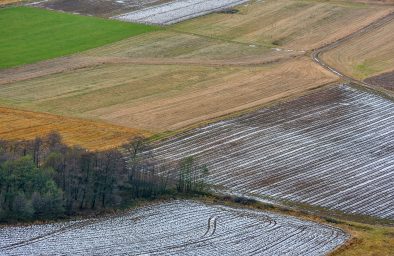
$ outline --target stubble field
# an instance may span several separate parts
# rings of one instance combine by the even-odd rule
[[[305,58],[263,66],[250,67],[224,66],[215,67],[196,65],[130,65],[118,64],[104,65],[51,75],[14,83],[5,84],[0,87],[0,103],[9,106],[62,115],[104,120],[111,123],[156,132],[178,129],[192,124],[280,99],[286,97],[293,96],[336,80],[332,74]]]
[[[65,143],[69,145],[78,145],[86,148],[90,150],[103,150],[116,147],[122,145],[128,140],[138,135],[150,136],[150,133],[130,128],[121,127],[101,122],[78,119],[28,111],[24,111],[0,107],[0,138],[4,140],[29,140],[39,136],[43,136],[51,132],[56,131],[61,134]]]
[[[372,21],[386,14],[390,11],[390,7],[375,6],[345,2],[294,1],[283,1],[285,0],[273,1],[270,0],[266,1],[252,1],[247,5],[235,8],[240,12],[233,14],[215,14],[203,17],[199,19],[191,20],[175,25],[173,29],[186,32],[245,43],[296,50],[309,50],[337,40],[363,27]]]
[[[323,54],[322,55],[322,59],[332,66],[340,70],[344,73],[357,79],[363,80],[373,76],[388,72],[393,72],[394,60],[394,32],[394,13],[390,21],[389,21],[383,26],[364,34],[351,39],[338,47]],[[387,84],[383,81],[382,85]]]

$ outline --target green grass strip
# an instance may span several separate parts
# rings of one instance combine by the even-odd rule
[[[11,8],[0,9],[0,69],[7,68],[71,54],[100,46],[129,37],[160,29],[158,27],[139,24],[127,23],[114,20],[108,20],[94,17],[82,16],[28,7],[15,7]]]

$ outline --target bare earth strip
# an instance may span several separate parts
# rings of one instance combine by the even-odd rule
[[[20,140],[33,139],[38,136],[42,136],[56,130],[62,135],[65,142],[70,145],[79,145],[87,148],[91,150],[100,150],[112,148],[119,146],[124,143],[129,139],[137,135],[150,135],[149,133],[129,128],[121,127],[101,122],[97,122],[72,118],[68,118],[54,115],[3,108],[0,107],[0,138],[7,140]]]
[[[385,218],[394,219],[394,114],[394,101],[346,86],[340,86],[320,91],[293,101],[262,109],[254,113],[230,120],[212,124],[202,128],[193,130],[165,142],[157,147],[154,152],[158,158],[163,160],[164,165],[188,156],[194,156],[196,160],[207,165],[210,172],[209,181],[232,192],[257,196],[269,196],[277,199],[288,200],[356,214],[362,214]]]
[[[207,14],[212,12],[221,10],[248,2],[248,0],[217,0],[213,1],[207,0],[174,0],[169,3],[164,4],[128,13],[113,17],[114,19],[118,19],[123,21],[136,22],[150,24],[168,25],[189,19]]]
[[[57,232],[52,232],[45,235],[44,230],[53,230],[45,225],[37,225],[29,227],[11,228],[0,229],[0,236],[7,238],[0,241],[0,254],[5,255],[86,255],[86,252],[97,255],[266,255],[324,255],[344,243],[349,237],[342,230],[312,222],[272,213],[247,210],[215,205],[207,205],[190,201],[174,201],[137,209],[123,215],[93,220],[81,221],[78,225],[68,224]],[[32,238],[37,229],[40,238],[23,243],[18,236],[21,232]],[[74,245],[78,240],[78,246]]]
[[[52,75],[4,85],[0,86],[0,103],[9,106],[64,115],[106,120],[111,123],[151,131],[160,131],[173,130],[209,119],[256,106],[286,97],[298,95],[307,90],[313,89],[336,80],[335,76],[306,58],[298,58],[293,60],[262,66],[241,67],[223,66],[216,67],[193,65],[131,65],[119,64],[105,65]]]

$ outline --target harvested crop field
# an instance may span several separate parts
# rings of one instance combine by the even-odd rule
[[[230,192],[286,200],[342,211],[347,213],[369,215],[382,218],[394,219],[394,104],[392,100],[347,86],[341,86],[325,89],[297,99],[230,120],[218,122],[205,127],[186,132],[179,136],[168,140],[157,146],[153,153],[166,164],[192,155],[199,163],[206,164],[210,172],[208,181]]]
[[[220,13],[209,15],[196,19],[183,22],[175,25],[172,29],[221,39],[253,44],[260,45],[264,45],[284,50],[288,49],[295,50],[310,50],[335,41],[365,26],[374,20],[387,14],[391,9],[384,6],[373,6],[348,2],[335,2],[271,0],[265,1],[251,1],[244,5],[235,8],[240,12],[232,14]]]
[[[175,201],[144,207],[119,216],[58,224],[38,225],[27,227],[13,227],[0,229],[0,254],[5,255],[86,255],[86,253],[100,255],[227,255],[324,255],[344,243],[348,237],[342,230],[308,221],[266,212],[239,209],[215,205],[207,205],[190,201]],[[74,245],[78,240],[78,246]]]
[[[347,75],[361,80],[384,73],[393,71],[394,61],[394,8],[392,8],[393,13],[390,18],[387,20],[385,25],[351,39],[330,51],[321,54],[321,58],[329,65],[339,70],[343,73]]]
[[[174,0],[168,3],[144,9],[128,13],[113,17],[114,18],[124,21],[144,23],[149,24],[154,24],[167,25],[204,15],[216,11],[222,10],[248,2],[248,0],[217,0],[213,1],[207,0]]]
[[[38,1],[31,4],[32,6],[74,13],[104,17],[109,17],[123,13],[146,8],[151,6],[160,4],[172,1],[170,0],[48,0],[46,1]]]
[[[306,53],[299,51],[278,51],[268,47],[227,41],[180,32],[168,30],[155,31],[157,32],[148,33],[133,37],[108,45],[90,50],[80,54],[81,56],[100,57],[125,57],[139,60],[146,59],[153,59],[164,62],[186,60],[191,62],[203,64],[232,65],[255,65],[262,64],[293,56],[303,55]]]
[[[149,133],[129,128],[121,127],[101,122],[97,122],[72,118],[68,118],[54,115],[3,108],[0,107],[0,135],[1,139],[10,140],[28,140],[33,139],[38,136],[43,136],[53,131],[59,132],[62,136],[65,143],[69,145],[79,145],[87,148],[91,150],[100,150],[112,148],[119,146],[124,143],[129,139],[138,135],[150,135]]]
[[[0,105],[83,118],[100,119],[115,124],[156,132],[176,129],[220,116],[277,100],[286,97],[294,96],[336,80],[335,76],[306,58],[300,58],[288,61],[269,65],[247,67],[184,65],[179,64],[169,65],[134,65],[120,64],[104,65],[51,75],[19,82],[0,85]]]

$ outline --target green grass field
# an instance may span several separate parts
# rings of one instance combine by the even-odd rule
[[[159,29],[158,27],[150,26],[139,24],[126,23],[117,21],[69,14],[28,7],[15,7],[0,10],[0,68],[7,68],[29,63],[33,63],[38,61],[66,55],[78,52],[103,45],[132,36]]]

